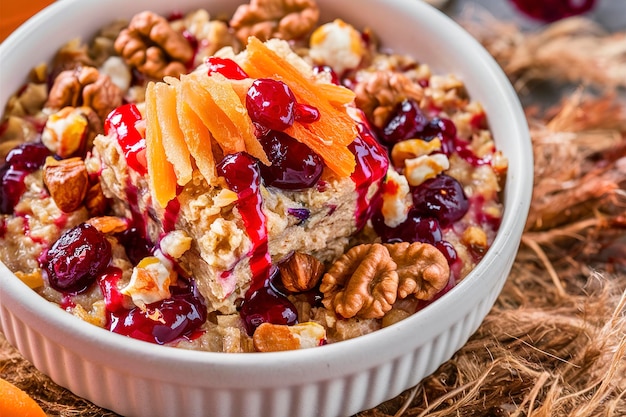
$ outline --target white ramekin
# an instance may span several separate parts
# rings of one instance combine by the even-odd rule
[[[528,128],[517,96],[497,64],[473,38],[439,11],[417,0],[318,0],[324,22],[339,17],[358,28],[371,27],[392,50],[409,53],[438,72],[455,74],[464,81],[471,96],[483,103],[498,147],[509,158],[509,170],[504,195],[505,211],[500,231],[488,253],[467,278],[436,302],[411,317],[389,327],[356,339],[307,350],[258,354],[229,354],[189,351],[154,345],[120,336],[86,323],[45,301],[0,264],[0,325],[8,340],[40,370],[59,384],[100,406],[126,416],[164,417],[181,416],[274,416],[278,417],[345,416],[373,407],[413,386],[447,360],[462,346],[477,328],[494,303],[507,277],[516,254],[531,199],[533,164]],[[86,39],[103,25],[117,18],[129,18],[136,12],[147,9],[166,14],[176,9],[186,11],[201,7],[213,12],[232,13],[238,2],[223,0],[106,0],[60,0],[33,17],[0,45],[0,103],[4,103],[23,82],[32,67],[51,58],[58,47],[78,35]]]

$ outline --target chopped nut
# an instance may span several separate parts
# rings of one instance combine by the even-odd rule
[[[171,269],[171,265],[166,265],[161,258],[153,256],[142,259],[134,269],[130,281],[127,286],[120,290],[122,294],[127,295],[131,297],[135,305],[143,309],[149,304],[166,299],[171,297],[169,286],[176,281],[176,273]]]
[[[113,83],[108,75],[102,74],[94,67],[85,66],[61,72],[55,79],[50,91],[45,107],[50,109],[57,110],[67,106],[77,107],[81,105],[93,109],[101,121],[104,121],[109,113],[114,109],[121,105],[123,100],[123,91]]]
[[[310,49],[309,54],[315,63],[329,65],[339,74],[343,74],[345,70],[357,68],[366,52],[361,33],[353,27],[340,19],[335,19],[334,21],[325,24],[317,28],[310,37]]]
[[[74,158],[58,161],[51,157],[47,157],[44,167],[44,182],[52,198],[59,209],[64,212],[68,213],[74,211],[80,207],[86,195],[89,181],[87,171],[84,162],[81,158]]]
[[[88,125],[88,121],[84,116],[81,111],[73,107],[68,106],[49,116],[41,136],[42,143],[52,152],[62,158],[68,158],[75,154],[84,147]]]
[[[323,303],[326,308],[331,309],[346,319],[355,316],[362,318],[381,318],[390,309],[397,296],[398,280],[397,267],[385,246],[376,243],[355,246],[337,260],[323,277],[320,289],[324,295]]]
[[[436,177],[436,176],[449,168],[450,164],[448,158],[445,154],[437,153],[439,154],[427,155],[423,155],[418,157],[405,160],[405,168],[404,173],[407,178],[408,182],[411,186],[417,186],[419,185],[428,179]]]
[[[113,216],[103,216],[99,217],[93,217],[89,218],[86,222],[92,225],[102,233],[107,234],[112,234],[119,233],[123,232],[128,229],[128,221],[122,218]]]
[[[396,227],[403,223],[408,218],[408,213],[413,203],[409,185],[407,181],[406,177],[397,173],[394,169],[389,169],[385,183],[383,187],[381,212],[383,216],[385,225],[389,227]]]
[[[144,11],[133,16],[127,28],[120,32],[114,44],[116,50],[124,59],[129,66],[134,67],[142,73],[150,77],[160,79],[167,75],[176,77],[187,72],[187,65],[192,60],[194,52],[192,47],[182,34],[174,31],[166,19],[152,12]]]
[[[326,338],[326,332],[323,326],[314,322],[304,322],[292,326],[263,323],[255,330],[253,337],[253,341],[255,349],[260,352],[270,352],[292,350],[315,347],[323,343]]]
[[[462,235],[461,239],[463,243],[470,247],[475,253],[484,253],[488,249],[488,245],[487,236],[484,230],[476,226],[470,226],[465,229]]]
[[[406,298],[410,294],[414,294],[416,298],[424,300],[429,300],[445,287],[448,282],[450,275],[450,269],[446,258],[438,249],[429,244],[417,242],[412,243],[406,242],[390,244],[384,245],[397,265],[397,273],[399,278],[398,295],[401,299]]]
[[[273,38],[277,38],[285,40],[290,40],[302,38],[314,28],[319,18],[319,8],[314,0],[251,0],[250,4],[240,5],[237,9],[230,21],[230,26],[235,29],[237,38],[245,45],[249,36],[254,36],[263,41]]]
[[[299,252],[295,252],[290,258],[279,266],[280,275],[284,286],[287,290],[294,293],[307,291],[312,289],[316,286],[324,272],[324,265],[313,256]]]
[[[393,164],[396,168],[402,168],[405,164],[405,160],[414,158],[425,155],[429,155],[434,152],[441,150],[441,141],[438,137],[430,141],[419,139],[411,139],[398,142],[393,147],[391,153],[391,157]]]
[[[108,204],[100,183],[101,182],[97,182],[92,185],[88,189],[84,200],[85,202],[85,206],[90,216],[99,216],[103,214],[106,210]]]
[[[193,240],[184,230],[173,230],[162,237],[159,243],[159,247],[163,253],[175,259],[179,259],[186,252],[191,248],[192,240]]]

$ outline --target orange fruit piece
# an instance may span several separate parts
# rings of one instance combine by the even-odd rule
[[[145,95],[146,143],[146,154],[149,184],[154,198],[161,208],[165,208],[169,202],[176,197],[177,180],[173,165],[168,161],[163,144],[163,138],[161,129],[158,118],[157,103],[155,87],[155,82],[150,82],[147,87]]]
[[[195,74],[181,78],[182,98],[191,108],[202,121],[225,154],[232,154],[246,150],[245,143],[242,136],[238,134],[234,126],[222,109],[218,105],[213,99],[210,92],[193,79],[203,78],[196,76],[200,74]]]
[[[1,378],[0,379],[0,416],[5,417],[46,417],[45,413],[37,403],[28,394],[11,383]]]
[[[167,158],[172,165],[176,176],[178,185],[183,186],[187,184],[192,178],[193,168],[191,162],[191,156],[189,150],[185,141],[185,137],[179,124],[179,120],[177,114],[177,97],[175,87],[159,81],[155,86],[157,119],[161,130],[163,147]]]
[[[213,139],[208,129],[196,113],[191,108],[188,103],[184,101],[180,82],[176,87],[178,105],[177,106],[177,115],[181,130],[183,131],[188,149],[193,158],[200,173],[204,177],[208,184],[213,184],[217,177],[215,165],[215,159],[212,150],[212,143]]]
[[[254,78],[273,78],[285,82],[293,92],[298,102],[307,104],[316,107],[321,115],[318,121],[304,125],[297,122],[290,128],[285,131],[298,140],[304,143],[323,158],[329,168],[342,177],[350,175],[354,170],[356,163],[354,157],[347,147],[356,138],[357,134],[355,122],[347,113],[343,106],[334,105],[326,95],[337,89],[333,87],[318,88],[320,84],[311,78],[304,75],[290,63],[259,40],[255,38],[250,38],[247,45],[246,59],[241,66],[248,75]]]
[[[239,135],[244,141],[246,152],[260,160],[266,165],[270,165],[268,157],[256,137],[254,128],[244,103],[240,98],[230,81],[222,75],[217,73],[210,76],[206,76],[201,73],[195,78],[201,86],[208,91],[218,108],[225,114],[227,119],[231,122],[229,127],[231,135]],[[215,132],[211,133],[215,136]]]

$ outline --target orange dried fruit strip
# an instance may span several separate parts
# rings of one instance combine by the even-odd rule
[[[248,115],[245,105],[241,100],[230,81],[222,75],[217,73],[210,76],[202,76],[196,77],[198,83],[210,93],[212,98],[218,107],[226,116],[231,123],[230,129],[231,134],[240,136],[244,141],[246,152],[258,159],[267,165],[270,165],[269,160],[259,141],[256,137],[254,128],[251,120]]]
[[[180,127],[185,137],[188,149],[193,158],[200,173],[204,177],[208,184],[213,184],[217,177],[215,166],[215,160],[211,146],[213,139],[208,129],[199,117],[183,99],[181,84],[176,85],[177,101],[177,115]]]
[[[150,82],[147,86],[145,100],[146,140],[146,154],[148,174],[148,180],[153,197],[161,208],[165,208],[168,202],[176,197],[176,193],[177,181],[173,166],[166,157],[162,134],[158,118],[156,95],[154,82]]]
[[[180,126],[177,114],[177,97],[175,87],[164,83],[159,82],[155,84],[156,107],[157,117],[162,134],[164,151],[167,158],[173,166],[177,179],[177,184],[183,186],[191,180],[193,169],[191,162],[191,156],[185,140],[185,136]]]
[[[182,97],[184,102],[186,102],[210,131],[212,136],[219,145],[225,154],[231,154],[247,150],[243,139],[227,116],[213,99],[210,93],[199,82],[193,82],[202,79],[194,74],[193,76],[186,76],[181,78]]]

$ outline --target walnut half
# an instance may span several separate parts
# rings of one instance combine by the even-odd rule
[[[144,11],[133,16],[128,26],[120,32],[114,44],[115,49],[124,59],[129,66],[134,67],[142,73],[153,78],[160,79],[166,76],[179,76],[187,71],[187,65],[193,59],[194,51],[190,44],[183,35],[175,31],[164,17],[148,11]]]
[[[399,298],[406,298],[409,294],[414,294],[416,298],[423,300],[430,300],[445,287],[449,280],[450,274],[449,266],[447,260],[441,251],[429,244],[417,242],[412,243],[404,242],[392,244],[384,244],[397,265],[397,270],[399,279],[398,294]]]
[[[362,318],[382,318],[386,312],[390,310],[397,297],[398,280],[397,266],[391,257],[387,248],[380,243],[356,245],[337,260],[323,277],[320,289],[324,295],[323,303],[326,308],[331,309],[344,318],[350,318],[356,316]]]
[[[450,275],[450,269],[446,258],[438,249],[429,244],[417,242],[411,243],[403,242],[392,244],[366,244],[355,246],[335,262],[324,276],[320,288],[324,296],[323,303],[326,308],[345,318],[383,318],[398,298],[403,299],[412,294],[418,299],[425,300],[431,299],[447,285]]]
[[[314,0],[251,0],[250,4],[240,5],[230,21],[230,25],[236,32],[237,37],[245,46],[249,36],[254,36],[263,41],[273,38],[277,38],[285,40],[293,40],[301,38],[308,34],[315,26],[319,18],[319,8]]]

